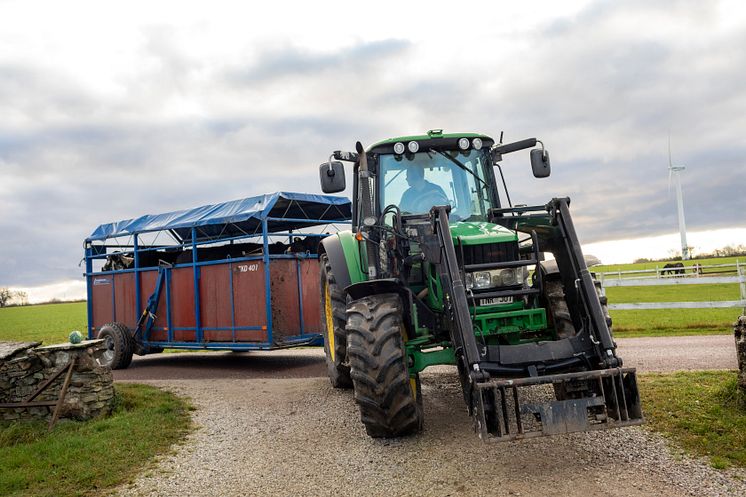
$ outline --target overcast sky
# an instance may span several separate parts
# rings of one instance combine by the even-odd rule
[[[652,237],[677,231],[674,195],[667,190],[667,141],[670,133],[674,163],[687,166],[682,178],[689,231],[746,228],[746,9],[741,2],[604,2],[376,2],[364,11],[357,2],[210,3],[194,8],[183,2],[0,2],[0,286],[35,287],[81,280],[82,240],[100,223],[280,190],[318,192],[317,167],[335,149],[352,149],[356,140],[368,144],[383,138],[441,128],[450,131],[480,131],[510,141],[535,136],[543,140],[552,155],[552,177],[539,181],[531,178],[527,152],[508,159],[504,167],[514,203],[543,203],[555,196],[568,196],[583,243]],[[722,232],[729,243],[745,243],[742,230]]]

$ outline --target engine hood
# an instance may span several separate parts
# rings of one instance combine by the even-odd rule
[[[477,245],[489,243],[495,243],[517,241],[517,234],[513,231],[500,225],[484,222],[466,222],[462,221],[451,224],[450,229],[455,245],[458,239],[465,245]]]

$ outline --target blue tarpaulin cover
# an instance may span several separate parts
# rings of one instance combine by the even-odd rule
[[[287,218],[281,221],[268,221],[268,231],[288,230],[313,225],[297,220],[302,219],[325,221],[345,221],[351,219],[351,203],[348,198],[326,195],[285,192],[277,192],[184,210],[152,215],[144,215],[136,218],[99,225],[85,241],[104,240],[110,238],[164,230],[172,230],[183,240],[191,239],[191,228],[198,228],[198,238],[239,236],[243,234],[261,234],[261,221],[267,218]]]

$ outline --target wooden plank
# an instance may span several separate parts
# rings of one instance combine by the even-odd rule
[[[60,410],[64,402],[65,396],[70,383],[76,361],[74,356],[70,362],[64,382],[64,383],[60,392],[58,400],[51,419],[50,420],[48,428],[49,432],[53,428],[58,418]]]
[[[638,310],[661,309],[676,309],[699,308],[732,308],[739,307],[746,308],[746,300],[738,300],[734,301],[693,302],[662,302],[640,303],[627,303],[609,304],[608,307],[611,310]]]

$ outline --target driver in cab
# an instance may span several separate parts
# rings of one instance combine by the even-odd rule
[[[448,205],[449,201],[445,193],[441,187],[424,179],[424,168],[419,165],[411,165],[406,172],[406,180],[409,187],[403,194],[399,205],[400,211],[411,214],[428,212],[434,205]]]

